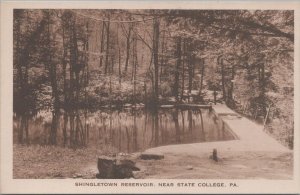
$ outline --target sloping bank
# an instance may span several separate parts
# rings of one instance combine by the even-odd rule
[[[228,141],[209,142],[188,144],[172,145],[153,148],[146,150],[145,153],[154,154],[161,154],[165,157],[163,160],[143,161],[138,162],[146,167],[147,172],[140,177],[142,178],[208,178],[215,179],[219,178],[226,179],[232,178],[243,179],[263,178],[268,179],[292,179],[293,175],[293,151],[285,147],[266,133],[263,129],[263,126],[255,123],[244,117],[242,117],[224,105],[215,105],[212,110],[232,132],[236,139]],[[212,154],[213,149],[217,149],[219,160],[217,163],[208,157]]]

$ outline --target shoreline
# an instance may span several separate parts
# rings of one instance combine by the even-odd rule
[[[140,172],[136,175],[135,179],[167,179],[178,178],[187,179],[191,178],[204,179],[250,179],[254,178],[275,179],[293,179],[293,151],[283,146],[278,142],[263,131],[262,126],[251,121],[245,117],[241,117],[233,111],[221,105],[216,105],[220,107],[213,107],[214,112],[231,130],[238,138],[234,140],[172,145],[162,146],[145,150],[145,153],[162,154],[166,158],[159,160],[145,160],[139,159],[137,153],[133,153],[134,158],[137,166],[142,167]],[[69,148],[62,148],[50,146],[30,146],[14,144],[14,169],[13,173],[15,178],[33,179],[36,178],[57,178],[94,179],[98,171],[96,161],[98,156],[103,155],[107,155],[114,152],[101,146],[94,148],[73,150]],[[215,148],[218,150],[219,162],[215,162],[209,158]],[[65,163],[72,163],[71,167]]]

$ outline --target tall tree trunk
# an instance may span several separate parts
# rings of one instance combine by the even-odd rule
[[[155,146],[158,146],[159,142],[159,120],[158,111],[157,108],[154,112],[154,127],[155,137],[154,135],[155,139]]]
[[[70,93],[69,97],[72,105],[73,108],[74,106],[74,105],[78,103],[79,89],[79,79],[78,62],[78,46],[77,42],[76,23],[76,16],[73,16],[72,21],[70,33],[71,35],[70,55]]]
[[[124,68],[125,73],[127,72],[129,60],[130,54],[130,43],[131,39],[132,27],[130,23],[129,26],[128,32],[126,38],[126,53],[125,66],[125,70]]]
[[[233,65],[231,70],[231,72],[232,70],[231,75],[230,90],[229,91],[228,98],[231,100],[233,100],[233,91],[234,85],[235,71],[235,66]]]
[[[86,25],[86,36],[85,40],[86,38],[85,47],[85,61],[84,66],[85,64],[84,68],[85,74],[83,74],[84,78],[84,90],[85,98],[84,96],[85,100],[85,106],[87,103],[87,89],[89,81],[89,22],[87,22]]]
[[[111,109],[112,101],[112,65],[109,70],[109,106]]]
[[[260,67],[260,76],[261,74],[260,79],[261,79],[260,84],[260,95],[263,97],[265,94],[265,67],[263,62]]]
[[[160,73],[160,77],[159,82],[160,80],[160,85],[161,85],[163,74],[164,60],[165,60],[164,56],[165,44],[165,31],[164,29],[162,37],[161,52],[161,60]]]
[[[105,67],[105,74],[107,73],[109,62],[109,55],[110,55],[109,51],[110,47],[109,49],[110,45],[110,31],[109,33],[110,29],[110,21],[107,21],[106,30],[106,52]],[[108,15],[108,20],[110,19],[110,15]]]
[[[136,53],[135,42],[136,36],[133,36],[132,41],[132,58],[131,62],[132,66],[131,73],[131,80],[133,83],[134,78],[135,64],[135,57]]]
[[[105,29],[105,23],[103,20],[102,25],[101,39],[100,52],[100,59],[99,66],[102,67],[103,63],[103,58],[104,44]]]
[[[68,117],[68,112],[66,111],[64,112],[63,123],[64,121],[63,126],[63,142],[64,148],[67,144],[67,131]]]
[[[119,36],[119,25],[117,25],[117,38],[118,52],[118,68],[119,80],[119,84],[121,87],[121,75],[122,77],[121,72],[121,50]]]
[[[17,72],[17,78],[16,76],[17,82],[16,80],[17,84],[16,92],[18,99],[23,97],[24,98],[26,97],[24,91],[25,93],[24,86],[24,81],[22,67],[23,63],[24,63],[21,57],[22,57],[21,52],[22,54],[21,43],[21,24],[22,24],[21,20],[23,12],[24,11],[20,10],[16,9],[18,10],[14,10],[14,16],[16,27],[16,28],[14,31],[14,40],[16,40],[16,46],[14,54],[14,65],[16,66]],[[17,106],[14,105],[14,108],[16,108],[17,114],[22,114],[24,111],[25,110],[23,104],[17,104]],[[17,103],[15,99],[14,103]]]
[[[158,101],[158,85],[159,77],[158,79],[159,73],[159,61],[158,57],[159,45],[159,20],[157,17],[155,20],[154,18],[153,29],[153,34],[154,32],[153,41],[153,53],[154,71],[154,80],[155,84],[154,99],[155,105],[157,105]]]
[[[176,63],[175,76],[175,81],[174,85],[173,94],[175,96],[176,100],[177,103],[179,99],[178,100],[179,90],[179,72],[181,64],[181,58],[182,54],[181,47],[181,37],[177,37],[176,40],[176,52],[175,54],[177,59]]]
[[[192,55],[190,56],[189,65],[189,84],[188,88],[189,92],[189,95],[191,95],[191,93],[193,86],[193,77],[194,61],[194,55]]]
[[[50,129],[49,143],[52,145],[56,145],[57,143],[57,130],[59,123],[59,111],[57,110],[55,111],[53,111],[52,114],[51,131]]]
[[[260,100],[262,112],[261,114],[264,116],[265,116],[267,107],[266,103],[265,92],[265,84],[266,86],[265,77],[265,66],[263,62],[260,66],[260,85],[259,83],[260,89]]]
[[[54,100],[54,110],[58,110],[59,108],[59,98],[57,86],[56,67],[56,63],[55,65],[52,59],[53,58],[52,49],[52,45],[50,28],[51,19],[51,15],[50,11],[47,11],[47,30],[48,52],[48,59],[47,63],[49,74],[52,90],[52,96]]]
[[[134,87],[133,98],[135,104],[136,102],[136,84],[137,68],[138,63],[137,50],[137,38],[136,36],[133,42],[133,52],[134,56],[133,54],[134,61],[133,66],[134,64],[133,71],[134,69],[133,76]]]
[[[201,97],[203,87],[203,83],[205,72],[204,73],[205,69],[205,65],[204,64],[205,62],[203,58],[201,61],[201,76],[200,87],[199,94]]]
[[[183,101],[184,94],[185,84],[185,63],[187,63],[187,53],[186,49],[187,50],[186,46],[187,42],[186,44],[186,39],[184,39],[183,42],[183,53],[182,57],[183,55],[182,59],[183,57],[182,64],[182,72],[181,72],[182,74],[181,79],[182,77],[181,83],[182,81],[181,86],[181,101]]]
[[[63,23],[62,28],[62,33],[63,49],[63,57],[62,61],[63,69],[63,83],[64,89],[63,87],[64,97],[64,106],[66,107],[68,103],[67,88],[67,74],[66,70],[67,64],[67,54],[68,50],[67,52],[66,38],[66,34],[65,32],[66,30]]]
[[[224,63],[222,58],[220,59],[221,71],[222,86],[223,95],[223,99],[226,103],[227,100],[227,97],[225,87],[225,76]]]

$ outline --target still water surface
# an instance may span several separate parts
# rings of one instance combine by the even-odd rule
[[[106,146],[113,147],[116,151],[129,153],[143,150],[154,147],[173,144],[177,144],[229,140],[235,139],[223,123],[212,112],[207,109],[191,109],[187,110],[179,109],[161,109],[155,112],[147,111],[143,109],[127,109],[129,110],[108,111],[100,110],[95,112],[87,111],[83,111],[56,113],[45,111],[41,111],[34,116],[14,116],[14,143],[19,143],[35,145],[52,145],[75,148],[82,147],[94,147],[106,145]]]

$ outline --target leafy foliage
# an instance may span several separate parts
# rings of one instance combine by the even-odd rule
[[[128,103],[148,103],[154,106],[170,97],[175,98],[177,103],[194,101],[204,103],[211,102],[213,91],[218,94],[218,101],[222,101],[233,108],[244,112],[246,103],[249,116],[257,119],[266,117],[269,106],[271,110],[267,128],[286,142],[290,142],[293,131],[293,74],[294,12],[287,10],[43,10],[15,9],[14,15],[14,111],[19,114],[34,113],[38,110],[49,109],[56,113],[61,107],[68,110],[87,106],[92,107],[117,104],[122,105]]]

